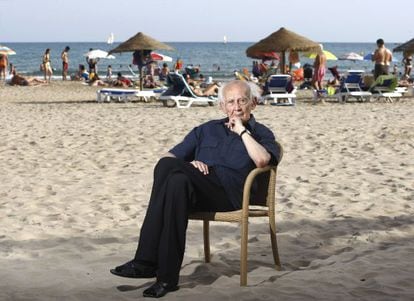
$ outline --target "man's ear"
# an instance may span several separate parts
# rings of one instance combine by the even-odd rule
[[[225,105],[223,101],[219,101],[219,104],[220,108],[223,112],[223,113],[227,115],[226,108],[225,110]]]
[[[258,103],[258,98],[257,97],[253,97],[252,104],[251,105],[251,109],[254,110]]]

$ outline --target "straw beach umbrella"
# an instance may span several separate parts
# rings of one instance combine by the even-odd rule
[[[278,31],[275,32],[246,49],[246,55],[249,57],[254,57],[255,54],[259,52],[271,52],[273,51],[281,53],[281,72],[285,74],[285,53],[288,51],[316,51],[320,49],[319,44],[309,39],[298,34],[281,27]]]
[[[414,53],[414,37],[413,39],[398,46],[393,49],[393,52],[399,52]]]
[[[140,89],[143,90],[143,80],[142,67],[151,61],[150,54],[152,50],[174,50],[172,47],[164,43],[158,41],[153,38],[146,35],[139,31],[137,34],[130,38],[126,41],[120,44],[115,48],[109,51],[109,54],[114,53],[130,52],[134,52],[134,60],[136,56],[137,58],[136,63],[138,67],[140,75]]]

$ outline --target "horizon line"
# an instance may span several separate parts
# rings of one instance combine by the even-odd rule
[[[0,44],[5,43],[102,43],[107,44],[105,41],[5,41],[0,43]],[[238,43],[255,43],[259,41],[228,41],[225,43],[222,41],[213,40],[215,41],[161,41],[164,43],[217,43],[221,44]],[[318,41],[318,43],[347,43],[351,44],[356,43],[370,43],[375,44],[375,40],[374,42],[348,41],[341,41],[343,42],[335,41]],[[387,42],[387,44],[400,44],[403,42]],[[125,42],[123,41],[114,41],[114,43],[113,44]]]

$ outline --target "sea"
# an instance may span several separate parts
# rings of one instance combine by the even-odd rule
[[[200,66],[202,74],[206,77],[210,76],[217,80],[233,79],[235,70],[241,71],[244,67],[251,72],[253,59],[246,57],[245,50],[256,42],[165,42],[173,47],[174,51],[156,51],[173,58],[173,61],[168,63],[171,69],[177,59],[181,59],[184,66]],[[20,43],[2,43],[15,50],[16,54],[9,56],[10,62],[14,64],[19,73],[34,76],[42,76],[40,69],[43,54],[46,48],[51,48],[51,63],[54,70],[53,79],[60,79],[62,66],[60,55],[65,46],[70,46],[69,57],[69,74],[76,73],[79,64],[86,64],[86,59],[84,55],[90,48],[108,51],[115,48],[119,43],[108,44],[103,42],[52,42],[30,43],[18,42]],[[363,56],[373,52],[376,48],[376,43],[337,43],[323,42],[324,50],[328,50],[338,57],[346,53],[354,52]],[[123,75],[130,76],[134,75],[127,67],[132,64],[132,53],[115,53],[115,59],[101,59],[98,64],[98,72],[101,77],[106,75],[107,66],[111,64],[114,74],[120,71]],[[373,64],[370,60],[357,61],[343,60],[328,60],[327,67],[337,66],[340,73],[353,68],[367,72],[372,72]],[[402,72],[402,54],[397,52],[394,56],[394,65]],[[300,55],[300,62],[303,65],[307,63],[313,64],[313,59],[308,58],[304,55]],[[393,43],[387,43],[387,48],[392,49],[399,44]],[[133,66],[133,72],[137,73],[137,67]],[[327,80],[331,77],[327,72]]]

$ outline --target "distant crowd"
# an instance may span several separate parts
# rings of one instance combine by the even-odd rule
[[[299,54],[294,51],[289,51],[288,64],[284,68],[284,72],[291,74],[293,82],[301,82],[300,88],[310,88],[321,91],[328,87],[340,85],[341,76],[336,65],[328,69],[326,65],[327,59],[322,44],[316,54],[313,65],[307,64],[300,66]],[[138,84],[118,71],[114,78],[112,65],[107,65],[105,78],[101,78],[98,74],[98,64],[100,60],[99,56],[94,55],[94,51],[99,51],[90,48],[84,64],[79,64],[76,73],[68,74],[70,61],[69,57],[70,47],[66,46],[62,51],[60,55],[62,66],[62,80],[73,80],[82,81],[92,86],[130,87]],[[412,53],[404,51],[402,63],[404,70],[400,73],[395,65],[391,71],[392,53],[386,46],[383,39],[377,39],[377,47],[372,54],[372,60],[374,64],[372,81],[374,81],[381,75],[393,74],[400,77],[400,84],[412,84],[411,72],[412,68]],[[164,86],[170,69],[165,61],[161,66],[151,58],[151,51],[144,50],[134,52],[132,56],[132,64],[128,66],[132,74],[136,75],[132,69],[135,64],[143,74],[142,81],[144,88],[154,88]],[[6,79],[7,72],[11,75],[10,84],[15,85],[30,85],[50,83],[54,70],[51,64],[51,49],[47,48],[42,57],[40,68],[44,76],[43,80],[18,74],[15,67],[9,60],[6,54],[0,52],[0,79]],[[270,76],[281,72],[281,67],[278,59],[265,57],[260,61],[255,59],[252,65],[251,74],[246,67],[240,72],[236,70],[234,74],[237,79],[257,82],[266,92],[266,81]],[[201,66],[195,66],[191,65],[184,67],[182,61],[179,57],[173,65],[172,69],[183,73],[185,78],[189,80],[189,84],[200,94],[205,93],[202,88],[211,84],[211,80],[207,83],[201,72]],[[327,69],[332,73],[333,79],[329,81],[324,81]],[[218,65],[217,70],[221,69]]]

